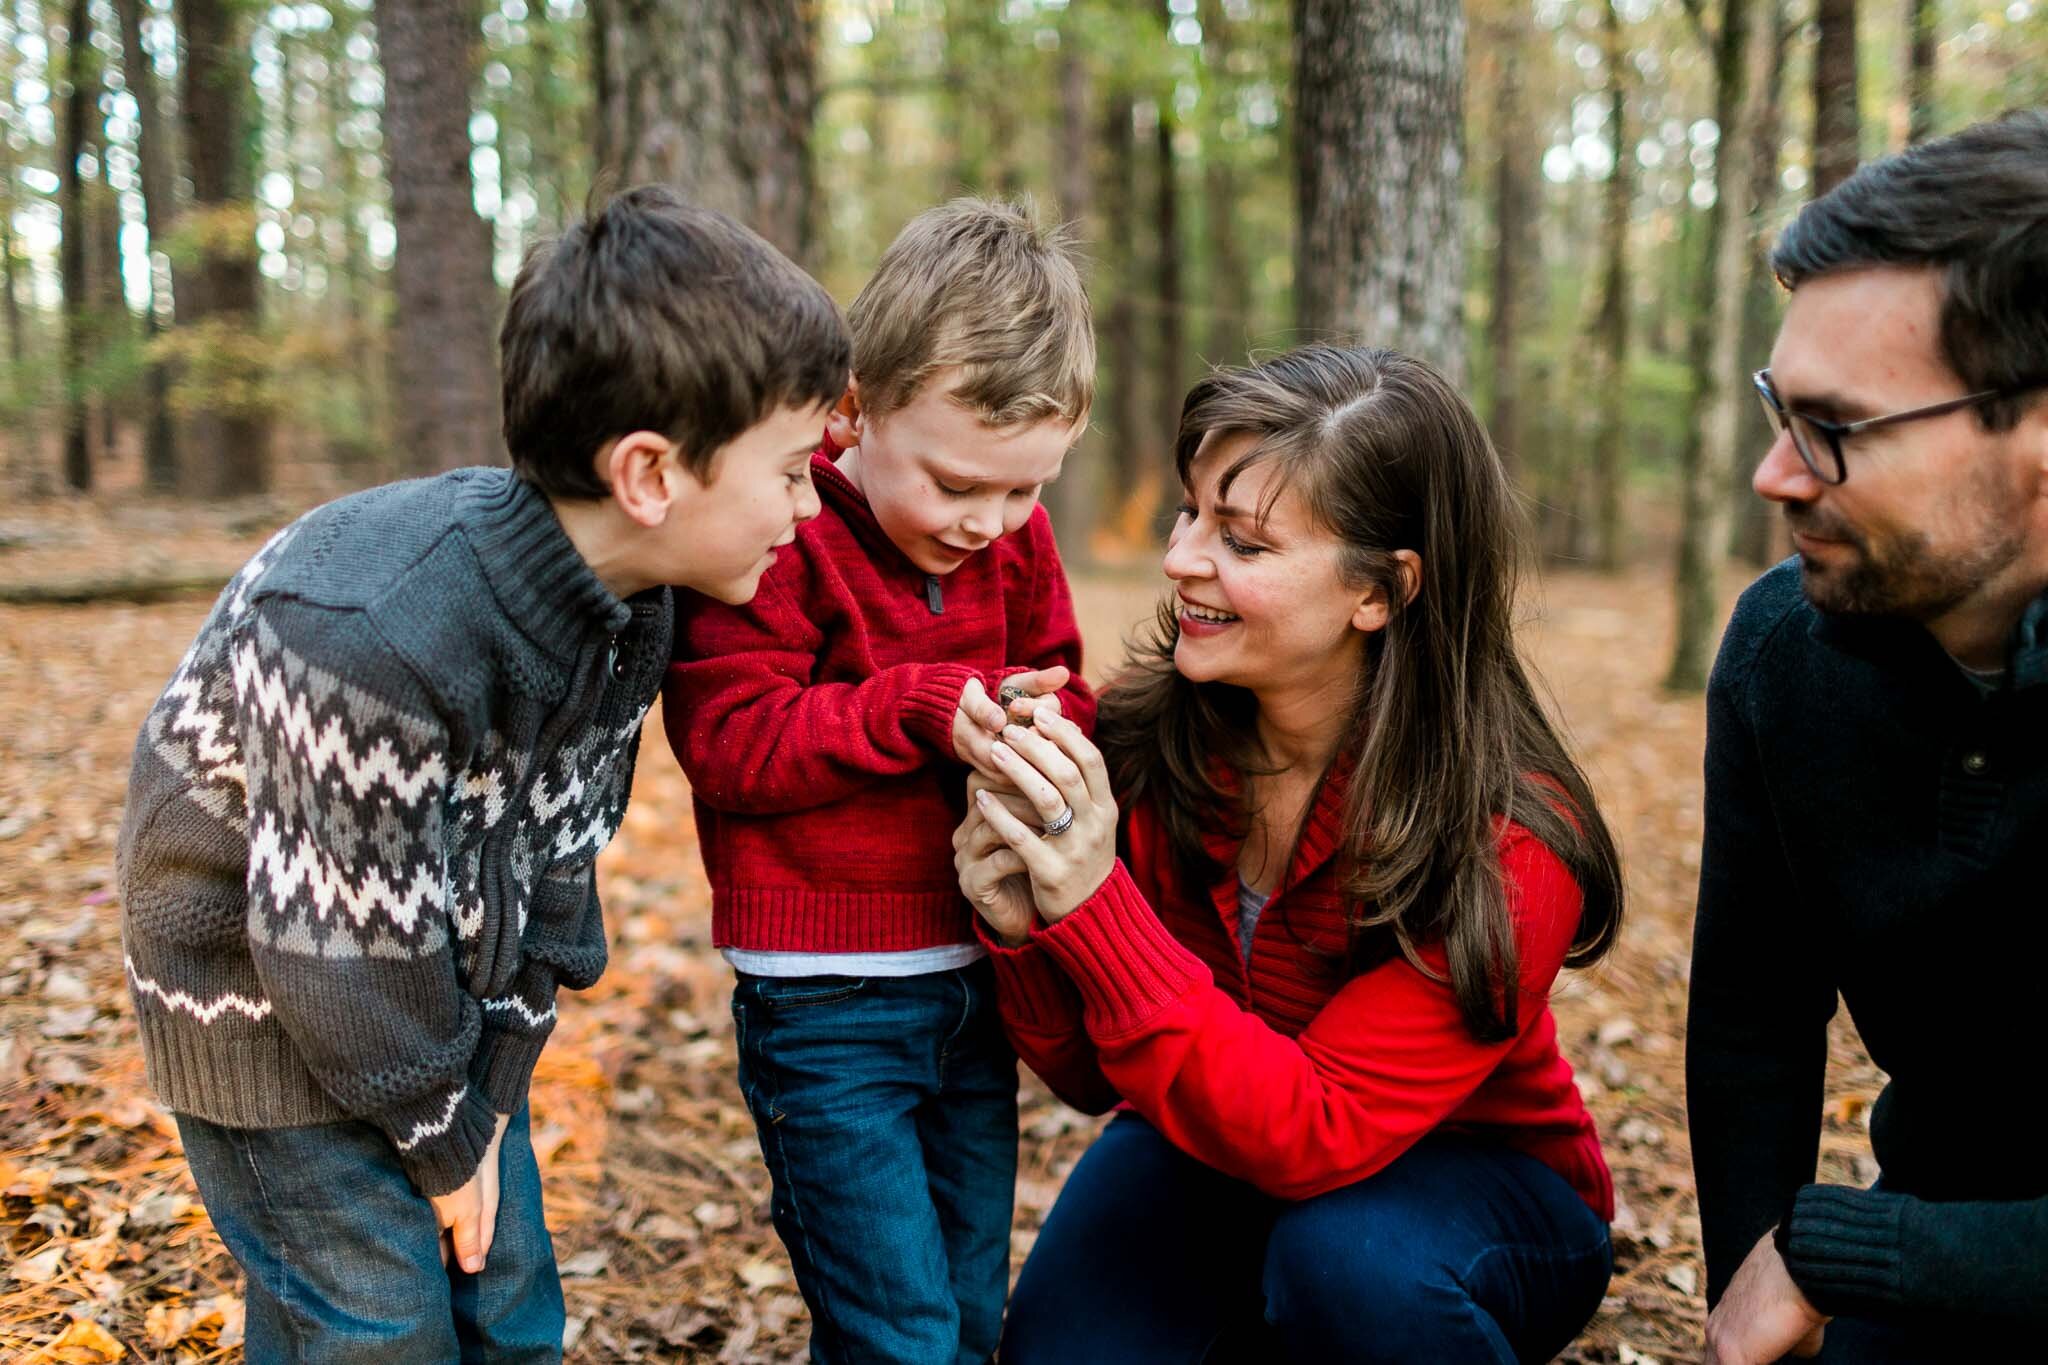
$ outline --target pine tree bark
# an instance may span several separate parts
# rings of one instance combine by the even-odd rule
[[[97,105],[98,73],[91,41],[91,11],[87,0],[69,0],[66,12],[66,94],[59,131],[58,164],[61,234],[59,260],[63,326],[62,364],[62,466],[65,485],[78,492],[90,491],[93,479],[84,373],[90,348],[92,302],[87,275],[89,224],[84,185],[78,167],[90,115]]]
[[[1060,52],[1060,159],[1058,178],[1061,215],[1083,242],[1093,239],[1087,225],[1093,206],[1091,126],[1090,122],[1091,78],[1072,4],[1063,18]],[[1091,561],[1095,510],[1100,497],[1101,463],[1107,453],[1097,420],[1067,461],[1060,478],[1050,486],[1048,503],[1062,558],[1070,567],[1084,567]],[[1090,284],[1100,286],[1099,276]]]
[[[727,212],[754,228],[800,263],[808,256],[812,193],[809,142],[816,108],[814,21],[820,7],[802,0],[593,0],[591,15],[599,104],[596,114],[599,163],[621,186],[653,181],[671,184],[697,204]]]
[[[1161,449],[1169,449],[1177,431],[1185,386],[1186,333],[1180,191],[1170,88],[1161,92],[1155,135],[1156,160],[1155,281],[1158,308],[1155,429]],[[1154,513],[1155,531],[1167,508],[1178,502],[1179,490],[1162,470],[1159,485],[1160,505]]]
[[[1934,126],[1934,79],[1936,68],[1935,0],[1906,0],[1908,40],[1908,67],[1906,84],[1909,122],[1908,140],[1911,145],[1932,137]]]
[[[1295,295],[1298,324],[1310,334],[1338,332],[1357,342],[1395,347],[1427,360],[1462,385],[1466,369],[1462,314],[1464,255],[1460,214],[1465,26],[1460,0],[1295,0],[1295,56],[1298,235]]]
[[[1136,242],[1133,182],[1136,161],[1133,148],[1133,103],[1128,94],[1119,90],[1108,102],[1104,120],[1104,140],[1108,150],[1103,197],[1107,255],[1113,272],[1114,289],[1103,327],[1103,349],[1109,372],[1112,422],[1108,437],[1116,453],[1114,464],[1116,479],[1111,501],[1126,497],[1141,485],[1152,443],[1147,427],[1133,287],[1136,281]]]
[[[1816,0],[1815,16],[1817,31],[1813,68],[1813,96],[1815,111],[1813,154],[1813,195],[1819,198],[1854,172],[1859,160],[1860,122],[1858,98],[1856,0]]]
[[[1209,264],[1208,298],[1209,312],[1205,357],[1211,364],[1239,364],[1245,359],[1252,327],[1251,280],[1238,230],[1239,180],[1222,129],[1236,110],[1238,83],[1232,68],[1235,43],[1231,23],[1220,0],[1202,0],[1199,16],[1203,31],[1203,62],[1209,73],[1209,114],[1203,160],[1204,227],[1207,237]]]
[[[145,340],[153,345],[162,330],[162,310],[176,316],[174,268],[169,300],[159,300],[153,256],[164,249],[176,212],[170,167],[170,155],[152,63],[142,39],[141,18],[142,0],[115,0],[122,40],[124,83],[138,107],[137,145],[148,252],[152,259],[144,321]],[[162,360],[152,355],[145,367],[146,410],[144,428],[145,485],[153,492],[170,492],[177,486],[177,451],[169,404],[169,375]]]
[[[1772,221],[1782,186],[1780,165],[1784,118],[1784,91],[1793,27],[1786,16],[1787,0],[1766,0],[1762,20],[1771,26],[1771,58],[1753,138],[1751,177],[1751,213],[1757,226]],[[1732,471],[1730,494],[1736,509],[1736,551],[1743,560],[1761,569],[1783,556],[1784,522],[1770,503],[1756,496],[1750,485],[1750,473],[1776,436],[1760,406],[1752,402],[1740,402],[1736,461]],[[1759,367],[1770,350],[1780,311],[1780,292],[1768,264],[1766,243],[1758,236],[1749,258],[1743,313],[1741,352],[1744,367]]]
[[[1601,396],[1592,450],[1594,561],[1605,572],[1619,571],[1624,559],[1623,507],[1626,482],[1626,404],[1630,309],[1629,223],[1634,187],[1632,141],[1628,125],[1627,52],[1617,0],[1609,0],[1601,17],[1608,85],[1609,143],[1613,164],[1604,190],[1601,241],[1604,274],[1600,307],[1594,326],[1595,379],[1591,392]]]
[[[474,212],[469,128],[476,34],[468,8],[438,0],[377,0],[378,48],[385,75],[384,122],[397,242],[393,270],[396,298],[392,371],[400,467],[420,474],[469,465],[502,463],[495,354],[498,293],[492,272],[490,228]]]
[[[1681,519],[1676,558],[1677,628],[1673,656],[1664,684],[1679,693],[1703,691],[1719,620],[1719,570],[1728,554],[1732,503],[1727,491],[1736,461],[1741,402],[1752,402],[1742,386],[1740,345],[1745,276],[1755,234],[1746,209],[1755,123],[1771,45],[1752,0],[1726,0],[1714,53],[1716,145],[1713,204],[1708,220],[1705,265],[1697,275],[1692,350],[1694,376],[1691,431],[1681,474]]]
[[[221,363],[249,388],[260,389],[259,376],[252,373],[261,297],[253,225],[247,93],[250,86],[242,7],[234,0],[179,0],[178,18],[185,40],[180,103],[192,190],[190,211],[201,221],[201,243],[189,290],[181,285],[181,326],[201,329],[207,343],[234,353]],[[263,491],[269,487],[271,421],[258,400],[245,393],[226,397],[203,391],[195,396],[195,411],[184,446],[190,456],[181,469],[186,486],[202,496],[225,497]]]

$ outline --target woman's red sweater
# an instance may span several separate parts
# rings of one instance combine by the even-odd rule
[[[1399,955],[1348,980],[1341,973],[1347,923],[1337,870],[1344,782],[1333,778],[1319,792],[1289,869],[1255,924],[1249,969],[1239,948],[1235,841],[1212,840],[1208,852],[1224,870],[1212,885],[1184,884],[1155,811],[1142,803],[1126,813],[1127,854],[1091,899],[1014,950],[990,941],[1005,1024],[1020,1055],[1064,1101],[1091,1113],[1125,1102],[1185,1151],[1277,1198],[1304,1199],[1369,1177],[1438,1129],[1486,1135],[1552,1166],[1603,1219],[1613,1217],[1613,1188],[1595,1128],[1560,1049],[1548,995],[1580,921],[1581,892],[1561,861],[1521,825],[1504,823],[1500,851],[1519,956],[1520,1007],[1513,1037],[1481,1043],[1468,1031],[1448,980],[1433,979]],[[1438,975],[1448,972],[1440,945],[1419,954]]]

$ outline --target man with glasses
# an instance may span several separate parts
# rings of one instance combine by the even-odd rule
[[[2048,489],[2048,112],[2034,111],[1979,125],[1868,166],[1804,210],[1776,243],[1771,264],[1791,294],[1769,367],[1754,382],[1778,435],[1753,475],[1756,492],[1783,507],[1796,553],[1744,593],[1723,641],[1709,689],[1705,827],[1688,1026],[1688,1105],[1708,1275],[1708,1359],[1747,1364],[1793,1355],[1854,1362],[2034,1358],[2048,1333],[2048,1148],[2018,1111],[2031,1098],[2048,1027]],[[1887,1084],[1868,1117],[1879,1173],[1874,1187],[1816,1182],[1829,1030],[1839,994]]]

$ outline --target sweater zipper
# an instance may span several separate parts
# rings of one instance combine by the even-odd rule
[[[927,574],[925,581],[925,591],[926,603],[931,614],[936,615],[944,615],[944,605],[941,582],[938,576]]]

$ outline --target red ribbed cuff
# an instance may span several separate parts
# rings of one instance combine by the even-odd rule
[[[1114,1038],[1133,1031],[1195,987],[1214,980],[1205,964],[1166,931],[1119,859],[1109,877],[1091,897],[1057,923],[1034,933],[1033,942],[1042,943],[1080,992],[1088,1033],[1098,1039]]]
[[[1031,938],[1019,947],[1008,947],[976,916],[976,932],[987,951],[995,973],[1002,1015],[1014,1027],[1037,1033],[1067,1032],[1075,1026],[1081,1013],[1081,999],[1075,987],[1043,945]]]
[[[978,670],[959,664],[922,665],[920,679],[902,699],[902,722],[907,733],[946,758],[955,758],[952,736],[952,723],[966,682],[981,677]]]

